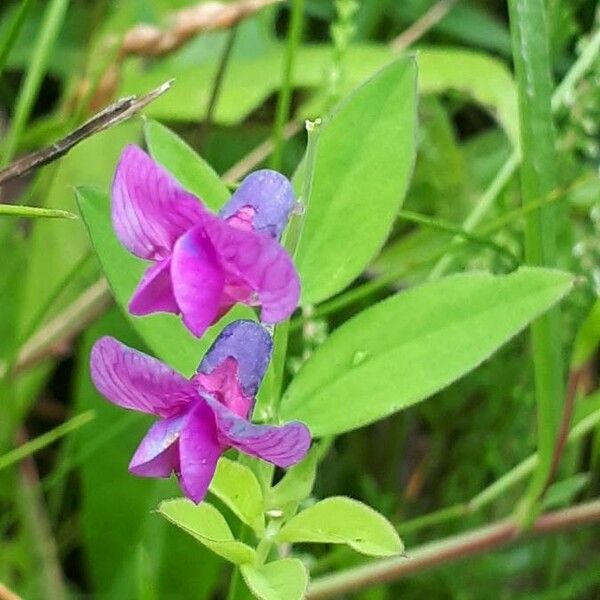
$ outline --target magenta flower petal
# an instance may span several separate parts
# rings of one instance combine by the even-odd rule
[[[198,401],[190,412],[185,425],[181,432],[179,443],[180,471],[179,479],[183,490],[186,496],[196,503],[201,502],[205,496],[215,471],[217,462],[222,450],[218,440],[216,424],[214,414],[204,402]]]
[[[206,232],[225,268],[247,284],[258,296],[258,302],[262,305],[261,320],[267,323],[274,323],[289,317],[297,306],[300,293],[300,282],[291,258],[278,242],[264,234],[237,229],[207,213],[203,219]]]
[[[205,399],[214,412],[220,439],[222,443],[229,445],[247,454],[261,459],[281,467],[286,468],[299,462],[307,453],[311,443],[310,432],[304,424],[299,422],[291,422],[279,427],[266,425],[256,425],[238,416],[221,403],[206,395]]]
[[[270,360],[272,349],[272,338],[263,326],[256,322],[248,320],[238,320],[231,323],[224,328],[205,355],[198,368],[197,372],[208,376],[229,357],[235,359],[238,369],[237,374],[240,386],[245,394],[251,396],[255,395],[262,381]]]
[[[153,424],[140,444],[130,462],[129,471],[136,475],[144,477],[169,477],[173,471],[179,472],[179,446],[178,442],[182,428],[187,420],[187,413],[167,419],[162,419]]]
[[[168,312],[177,314],[179,310],[173,291],[172,286],[170,270],[171,264],[171,257],[167,258],[154,264],[147,269],[130,300],[128,309],[130,313],[137,316],[146,315],[155,312]]]
[[[275,171],[265,169],[257,171],[247,176],[218,215],[232,224],[236,224],[236,218],[241,215],[248,216],[255,231],[264,233],[274,238],[279,239],[287,223],[295,201],[294,193],[290,181],[283,175]]]
[[[128,347],[111,337],[102,337],[92,347],[90,362],[92,379],[97,389],[111,402],[122,407],[163,417],[171,417],[181,410],[185,405],[198,396],[193,384],[161,362],[143,353]]]
[[[223,270],[215,254],[213,246],[207,238],[201,225],[192,229],[178,239],[175,245],[172,258],[171,273],[174,295],[186,326],[198,337],[217,319],[220,308],[220,302],[224,285],[224,275]]]
[[[199,222],[204,211],[197,198],[182,188],[176,180],[138,147],[129,144],[124,150],[117,166],[112,188],[112,220],[117,236],[123,245],[138,257],[153,260],[160,260],[168,256],[177,238]]]

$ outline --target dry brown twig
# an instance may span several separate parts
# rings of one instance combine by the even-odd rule
[[[17,178],[42,166],[56,160],[69,152],[73,147],[91,136],[128,119],[164,93],[171,87],[174,80],[170,80],[153,90],[141,96],[131,96],[123,98],[108,106],[65,137],[49,146],[18,159],[0,172],[0,185]]]
[[[132,56],[152,58],[168,54],[178,49],[191,39],[202,33],[233,28],[248,17],[252,16],[264,8],[281,2],[284,0],[240,0],[236,2],[228,3],[212,1],[202,3],[179,10],[171,15],[168,26],[162,28],[155,25],[141,23],[133,27],[125,33],[116,53],[116,60],[110,65],[102,76],[97,88],[89,102],[89,108],[93,110],[114,98],[119,84],[122,64],[125,59]],[[90,80],[84,79],[77,87],[75,103],[89,92]]]
[[[22,598],[13,592],[0,582],[0,600],[22,600]]]
[[[13,374],[18,374],[30,368],[51,357],[65,354],[70,346],[70,341],[105,312],[113,303],[111,292],[105,279],[101,278],[87,289],[72,303],[63,311],[45,325],[28,340],[20,350],[15,364],[12,371]],[[0,367],[0,375],[4,374]]]
[[[594,500],[586,503],[541,515],[529,531],[523,531],[518,523],[510,519],[494,523],[415,548],[409,554],[408,558],[402,556],[379,560],[318,578],[311,583],[306,597],[310,600],[322,600],[336,597],[363,589],[408,577],[423,571],[461,560],[503,547],[513,543],[529,539],[533,536],[549,535],[581,526],[591,527],[600,523],[600,500]]]

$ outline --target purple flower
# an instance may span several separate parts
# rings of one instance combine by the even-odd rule
[[[281,467],[288,467],[303,459],[310,445],[310,432],[303,423],[292,422],[279,427],[252,424],[249,420],[254,403],[254,398],[268,365],[272,348],[271,338],[261,325],[253,321],[237,320],[226,327],[206,354],[194,376],[189,380],[156,359],[124,345],[109,336],[96,341],[91,353],[91,376],[97,388],[108,400],[121,407],[152,414],[160,418],[150,429],[138,447],[129,465],[130,472],[142,477],[168,477],[175,471],[186,496],[198,504],[203,499],[213,476],[219,456],[228,449],[233,448]]]
[[[112,188],[112,220],[117,236],[123,245],[135,255],[153,262],[143,276],[130,301],[129,311],[136,316],[161,311],[181,314],[186,327],[198,337],[236,303],[262,306],[261,319],[266,323],[278,322],[290,316],[297,306],[300,290],[299,279],[291,258],[278,242],[294,204],[294,194],[289,182],[282,174],[267,170],[254,172],[246,178],[217,216],[209,212],[197,197],[183,189],[177,181],[138,147],[130,145],[126,147],[117,166]]]

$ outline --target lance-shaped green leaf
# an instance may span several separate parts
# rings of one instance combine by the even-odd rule
[[[210,486],[210,491],[229,507],[238,518],[251,527],[259,534],[264,530],[264,506],[262,490],[256,477],[250,469],[239,462],[230,460],[222,456],[218,462],[216,471]]]
[[[401,553],[403,549],[403,544],[392,524],[381,514],[362,503],[347,497],[331,497],[317,503],[297,514],[284,525],[277,536],[277,541],[295,543],[301,542],[346,544],[361,553],[373,556],[389,556]]]
[[[171,522],[184,530],[201,542],[205,546],[223,558],[235,564],[242,564],[254,562],[255,552],[253,548],[235,539],[223,515],[213,506],[207,502],[195,505],[185,498],[163,501],[158,508],[158,512]]]
[[[384,68],[343,102],[322,129],[318,144],[313,185],[309,208],[297,255],[297,265],[302,278],[303,303],[317,303],[342,290],[359,275],[379,251],[388,236],[407,189],[415,158],[416,144],[416,66],[414,60],[405,58],[394,62]],[[300,190],[303,170],[301,166],[294,178],[295,189]]]
[[[22,205],[0,204],[0,216],[10,216],[30,218],[76,219],[79,218],[75,214],[65,210],[34,207]]]
[[[331,435],[354,429],[375,421],[424,399],[448,385],[473,369],[538,316],[557,302],[570,290],[573,280],[571,275],[559,271],[540,268],[522,268],[507,276],[495,276],[485,273],[473,273],[458,275],[422,285],[397,294],[367,309],[337,329],[303,366],[282,398],[281,415],[282,420],[298,419],[305,422],[315,436]]]
[[[187,190],[200,197],[210,210],[218,210],[230,197],[229,191],[212,167],[177,135],[166,127],[155,121],[146,121],[144,128],[144,134],[151,156],[168,170]]]
[[[300,600],[305,597],[308,581],[308,577],[306,569],[300,559],[286,558],[269,563],[261,567],[255,567],[248,565],[242,565],[241,571],[246,583],[254,595],[261,600]]]

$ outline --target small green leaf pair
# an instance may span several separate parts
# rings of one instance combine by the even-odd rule
[[[210,489],[240,520],[251,527],[258,537],[271,543],[317,543],[346,544],[360,553],[372,556],[390,556],[403,552],[403,545],[393,526],[380,514],[358,501],[345,497],[333,497],[320,501],[292,516],[282,511],[265,531],[264,515],[268,509],[258,481],[252,471],[241,464],[222,457]],[[204,502],[197,506],[185,499],[163,501],[158,508],[159,513],[191,535],[216,554],[240,567],[247,584],[256,596],[264,600],[299,600],[304,596],[308,580],[306,568],[299,559],[289,558],[263,563],[256,549],[236,539],[223,515],[210,503]],[[286,485],[284,479],[269,499],[271,504],[276,497],[297,503],[299,498],[309,492],[308,484],[301,485],[298,466]],[[307,458],[308,472],[314,469],[315,453]]]

